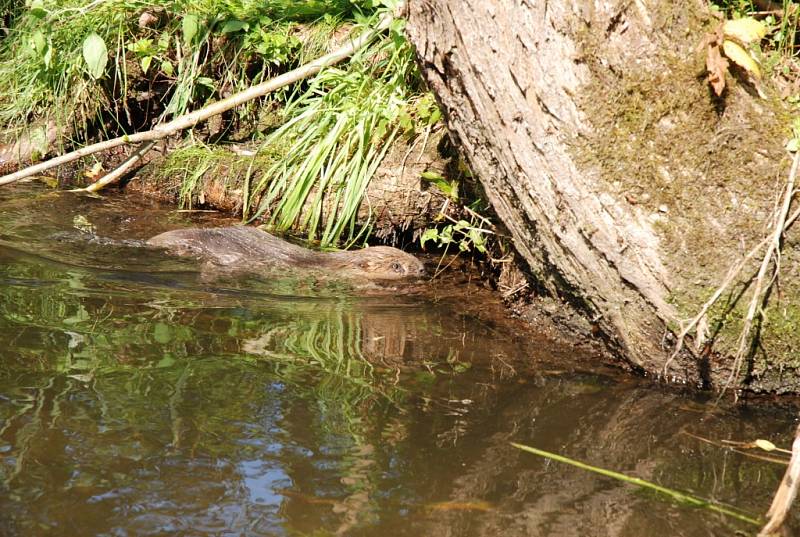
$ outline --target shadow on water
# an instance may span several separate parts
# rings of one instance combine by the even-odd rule
[[[689,508],[606,478],[518,451],[509,442],[528,444],[727,504],[757,516],[764,512],[784,467],[703,442],[697,438],[751,440],[764,437],[786,446],[790,413],[777,408],[725,408],[586,366],[586,358],[570,349],[556,349],[497,317],[499,306],[479,290],[457,289],[444,293],[361,297],[345,288],[293,278],[204,283],[192,263],[171,259],[122,240],[145,238],[173,226],[202,224],[211,217],[192,218],[127,198],[93,199],[54,194],[30,186],[0,191],[0,415],[0,533],[7,535],[498,535],[608,536],[753,534],[753,527],[717,514]]]

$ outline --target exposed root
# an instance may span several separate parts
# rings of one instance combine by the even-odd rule
[[[740,336],[731,374],[724,387],[723,392],[738,380],[740,370],[746,356],[753,322],[762,312],[762,308],[770,289],[776,280],[780,267],[780,250],[784,233],[800,215],[800,208],[789,215],[789,211],[793,198],[796,193],[795,185],[800,157],[800,153],[795,153],[782,204],[775,214],[773,233],[761,241],[740,260],[730,267],[722,283],[703,305],[697,315],[686,324],[678,335],[675,349],[665,363],[663,369],[664,377],[668,374],[669,367],[684,348],[686,338],[695,328],[700,332],[699,326],[707,322],[707,314],[729,287],[735,282],[748,263],[766,247],[758,273],[753,278],[755,287],[744,322],[744,326]],[[772,274],[767,279],[767,272],[774,258],[775,262]],[[698,348],[703,343],[701,334],[698,341]]]
[[[738,347],[730,375],[723,389],[723,392],[738,381],[739,374],[751,341],[750,333],[756,316],[761,316],[763,307],[770,289],[776,280],[780,270],[780,252],[783,234],[785,230],[790,207],[796,191],[794,186],[800,159],[800,153],[795,153],[783,201],[774,223],[774,231],[768,244],[758,273],[755,280],[755,286],[739,339]],[[771,274],[767,282],[767,271],[773,266]]]

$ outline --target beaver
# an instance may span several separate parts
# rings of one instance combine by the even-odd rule
[[[333,278],[361,278],[371,280],[395,280],[419,278],[425,274],[424,266],[416,257],[392,247],[378,246],[352,251],[322,252],[310,250],[290,243],[254,227],[231,226],[216,228],[194,228],[169,231],[150,238],[146,243],[151,246],[164,248],[177,255],[197,257],[216,267],[223,267],[239,271],[258,272],[267,269],[302,269],[330,274]]]

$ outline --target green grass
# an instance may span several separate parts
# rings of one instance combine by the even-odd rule
[[[278,231],[292,230],[308,234],[309,238],[319,240],[322,246],[355,242],[364,236],[370,225],[357,225],[357,217],[369,182],[393,141],[400,135],[413,129],[414,106],[421,94],[414,90],[417,74],[410,46],[400,34],[401,27],[397,24],[389,34],[357,53],[346,66],[325,69],[311,82],[306,90],[291,99],[285,111],[288,120],[265,140],[265,147],[282,146],[285,158],[276,163],[246,189],[245,216],[251,218],[264,217]]]
[[[110,3],[85,0],[37,0],[15,18],[7,37],[0,42],[0,123],[9,142],[28,129],[40,129],[54,121],[69,138],[63,145],[78,145],[86,141],[150,128],[155,121],[174,117],[234,93],[315,58],[346,40],[343,31],[356,35],[377,23],[378,12],[360,14],[362,0],[166,0],[158,3],[147,0],[116,0]],[[378,37],[346,63],[323,70],[316,78],[278,92],[261,101],[249,103],[224,116],[213,137],[241,142],[261,137],[264,145],[256,158],[232,158],[226,152],[196,144],[169,158],[163,173],[183,176],[182,203],[188,207],[204,173],[233,173],[232,181],[244,181],[244,217],[264,219],[279,231],[295,230],[327,246],[353,243],[366,238],[370,222],[358,219],[368,184],[395,139],[430,127],[440,117],[431,97],[423,93],[410,46],[402,35],[402,22],[397,20],[390,32]],[[87,37],[97,34],[104,65],[94,66],[86,54]],[[280,118],[280,127],[258,121],[264,111]],[[141,14],[149,14],[155,22],[139,27]]]
[[[301,59],[300,42],[292,33],[298,24],[318,19],[320,31],[330,32],[353,7],[349,0],[301,1],[275,0],[168,0],[161,2],[138,0],[95,2],[87,0],[38,0],[14,17],[7,36],[0,41],[0,122],[11,139],[31,124],[50,119],[81,141],[102,127],[118,131],[139,128],[146,118],[137,124],[135,102],[143,91],[155,92],[164,115],[177,115],[198,107],[209,99],[237,91],[294,64]],[[92,77],[83,54],[84,41],[94,32],[101,37],[108,52],[108,62],[101,77]],[[138,27],[139,17],[144,12],[156,14],[161,21],[148,27]],[[0,15],[19,9],[20,3],[0,0]]]
[[[604,476],[642,488],[652,491],[679,503],[692,507],[706,509],[756,526],[761,525],[761,521],[757,520],[752,517],[733,508],[717,502],[700,498],[641,479],[603,468],[587,464],[561,455],[525,445],[511,442],[512,446],[523,451],[542,457],[547,458]]]

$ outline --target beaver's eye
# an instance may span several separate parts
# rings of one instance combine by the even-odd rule
[[[398,273],[400,273],[404,272],[404,270],[401,264],[396,262],[395,262],[391,264],[391,269]]]

